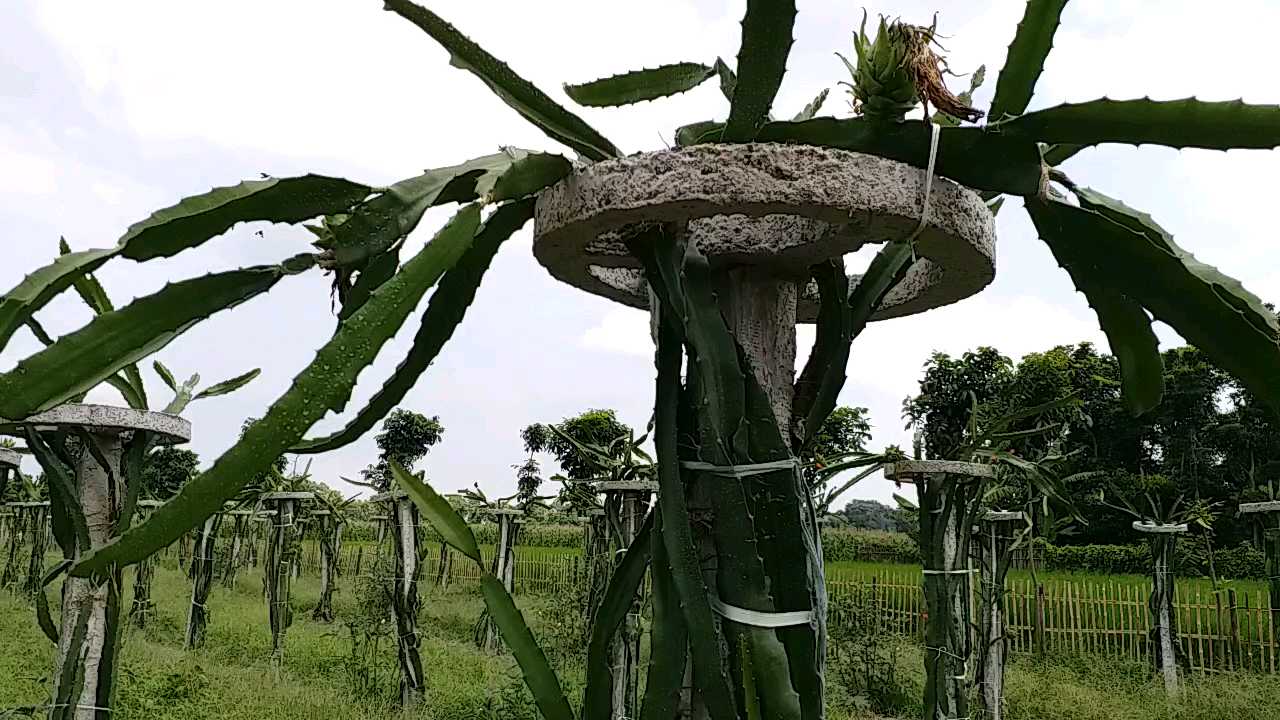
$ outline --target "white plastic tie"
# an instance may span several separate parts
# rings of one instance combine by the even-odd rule
[[[788,459],[763,463],[737,465],[719,466],[704,462],[694,461],[685,461],[680,464],[686,469],[727,477],[741,478],[769,473],[798,467],[800,461],[794,457]]]
[[[713,611],[728,620],[743,625],[762,628],[779,628],[812,624],[813,616],[813,611],[769,612],[755,611],[726,604],[714,596],[708,598]]]
[[[922,570],[922,573],[928,575],[968,574],[979,572],[977,568],[969,568],[967,569],[939,570],[933,569],[926,569]]]
[[[940,131],[940,125],[931,122],[931,134],[921,214],[917,226],[904,241],[911,244],[913,264],[917,258],[915,254],[915,241],[924,230],[930,214],[932,187],[936,164],[936,160]]]

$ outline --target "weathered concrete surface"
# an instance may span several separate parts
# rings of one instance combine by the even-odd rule
[[[1161,524],[1139,521],[1134,521],[1132,524],[1133,529],[1139,532],[1150,534],[1184,534],[1189,532],[1188,525],[1184,524]]]
[[[986,522],[1027,522],[1027,516],[1024,512],[1018,511],[998,511],[992,510],[983,515],[981,519]]]
[[[9,467],[19,467],[22,455],[17,451],[5,448],[0,448],[0,468]]]
[[[987,478],[994,477],[993,467],[988,464],[983,464],[953,461],[917,460],[907,460],[889,464],[884,471],[885,479],[910,482],[922,475],[944,474]]]
[[[181,417],[165,413],[91,404],[65,404],[18,421],[0,420],[0,434],[18,432],[24,427],[34,426],[38,428],[67,427],[79,427],[92,432],[115,433],[141,430],[157,433],[159,444],[177,444],[191,440],[191,422]]]
[[[534,254],[554,277],[585,290],[643,309],[649,304],[642,273],[619,237],[647,223],[672,222],[683,225],[714,267],[765,266],[775,275],[806,285],[805,268],[816,262],[852,252],[865,245],[904,239],[917,227],[923,204],[925,171],[892,160],[840,150],[799,145],[706,145],[642,154],[593,164],[548,189],[538,198]],[[951,181],[934,178],[928,223],[916,242],[919,259],[901,283],[890,292],[876,319],[912,314],[962,299],[980,290],[994,278],[994,220],[980,197]],[[816,316],[816,295],[802,292],[797,305],[797,320],[811,323]]]
[[[796,340],[797,284],[772,275],[764,266],[737,266],[717,273],[713,278],[719,307],[731,334],[738,340],[759,384],[768,397],[779,428],[789,428],[794,394]],[[790,441],[789,433],[783,432],[784,441]]]
[[[656,493],[660,487],[656,481],[603,481],[593,484],[594,489],[601,492],[641,492]]]

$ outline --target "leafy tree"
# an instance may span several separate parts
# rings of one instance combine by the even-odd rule
[[[1020,457],[1032,458],[1055,452],[1064,457],[1057,467],[1064,480],[1065,492],[1089,522],[1075,525],[1055,541],[1068,544],[1115,544],[1132,542],[1131,517],[1097,498],[1100,491],[1141,476],[1157,476],[1190,502],[1232,505],[1242,501],[1280,497],[1280,435],[1270,412],[1234,378],[1197,349],[1188,345],[1162,352],[1163,403],[1135,418],[1122,395],[1119,361],[1086,342],[1028,354],[1012,366],[991,350],[980,348],[957,359],[936,353],[926,366],[920,394],[903,403],[908,417],[926,418],[923,433],[932,451],[955,443],[949,437],[963,438],[967,431],[961,419],[967,416],[973,397],[986,397],[993,408],[1033,407],[1070,395],[1079,401],[1012,424],[1010,431],[1028,433],[1009,442],[1009,449]],[[1212,532],[1221,542],[1232,543],[1249,538],[1255,529],[1227,512],[1214,518]],[[1054,425],[1053,431],[1033,432],[1036,425]]]
[[[871,425],[868,418],[868,409],[864,407],[839,406],[835,409],[822,424],[814,435],[812,443],[802,452],[805,479],[812,486],[816,479],[820,464],[825,464],[825,460],[846,453],[866,451],[866,444],[871,438]]]
[[[873,500],[853,499],[846,506],[836,513],[843,518],[848,527],[859,529],[893,531],[898,530],[898,523],[895,517],[895,508]]]
[[[535,453],[546,452],[555,458],[564,474],[558,479],[578,482],[565,482],[557,499],[558,504],[576,513],[582,513],[598,505],[597,494],[580,481],[603,479],[639,479],[630,476],[639,472],[647,473],[653,470],[649,458],[640,451],[632,428],[618,420],[613,409],[591,409],[555,424],[532,423],[521,432],[526,450],[530,453],[530,463],[536,463]],[[527,473],[530,467],[527,462],[517,473]]]
[[[1013,362],[991,347],[981,347],[974,351],[967,351],[959,359],[935,351],[926,363],[924,376],[920,384],[919,394],[904,401],[903,414],[912,424],[922,429],[925,449],[929,458],[939,459],[948,458],[970,441],[967,430],[971,411],[975,403],[992,408],[1004,399],[1013,378]]]
[[[542,482],[540,465],[534,457],[530,456],[524,463],[513,466],[517,475],[517,491],[518,501],[523,503],[533,499]]]
[[[381,453],[378,462],[361,471],[365,482],[382,491],[389,490],[392,484],[390,462],[394,461],[408,471],[435,445],[443,438],[444,429],[437,416],[429,417],[409,410],[397,409],[389,414],[383,424],[382,430],[375,438]]]
[[[148,455],[142,471],[143,493],[156,499],[163,500],[170,498],[197,474],[199,459],[197,453],[184,448],[174,447],[161,447],[154,450]]]
[[[618,420],[613,409],[592,409],[573,417],[565,419],[555,426],[566,438],[552,431],[548,426],[541,424],[530,425],[521,433],[526,449],[531,453],[546,452],[554,456],[566,477],[575,480],[586,480],[596,477],[597,467],[581,454],[572,441],[586,445],[606,447],[619,438],[630,436],[635,432],[630,426]]]

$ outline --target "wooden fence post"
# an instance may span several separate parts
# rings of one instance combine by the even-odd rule
[[[1229,588],[1227,591],[1229,620],[1230,643],[1231,649],[1232,669],[1241,669],[1242,665],[1242,659],[1241,645],[1238,620],[1237,615],[1237,603],[1236,594],[1234,589]]]
[[[1033,617],[1033,646],[1035,654],[1039,657],[1043,657],[1045,653],[1045,592],[1043,584],[1037,582],[1036,586],[1035,605]]]

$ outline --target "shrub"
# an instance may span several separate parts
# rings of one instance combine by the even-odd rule
[[[905,534],[881,531],[826,528],[822,533],[824,558],[827,562],[860,561],[912,564],[918,564],[920,560],[918,546]]]
[[[835,695],[842,695],[846,705],[878,714],[897,716],[920,716],[919,690],[898,676],[898,647],[900,639],[891,629],[892,624],[871,588],[860,587],[851,592],[832,599],[829,611],[831,620],[828,656],[830,663],[830,688]]]
[[[1149,546],[1145,544],[1115,545],[1054,546],[1038,538],[1035,542],[1037,556],[1041,567],[1049,570],[1106,574],[1129,574],[1146,575],[1150,573],[1152,564]],[[1215,568],[1220,578],[1255,579],[1265,578],[1265,564],[1262,552],[1246,543],[1228,548],[1215,548],[1214,554]],[[1203,536],[1190,536],[1179,539],[1175,561],[1175,573],[1185,577],[1206,577],[1210,575],[1208,548]]]
[[[1037,538],[1036,543],[1036,554],[1045,569],[1062,571],[1093,572],[1103,574],[1147,574],[1151,572],[1152,562],[1148,545],[1101,545],[1055,546]]]
[[[1262,551],[1246,543],[1218,551],[1215,558],[1216,569],[1220,577],[1231,578],[1266,579],[1265,562],[1265,557]]]
[[[391,621],[394,601],[391,579],[395,572],[394,563],[390,558],[376,556],[370,560],[370,570],[356,579],[354,593],[355,601],[348,612],[343,614],[343,624],[347,630],[350,642],[348,655],[342,661],[353,696],[365,698],[390,696],[394,674],[379,651],[384,642],[395,646],[395,624]]]

